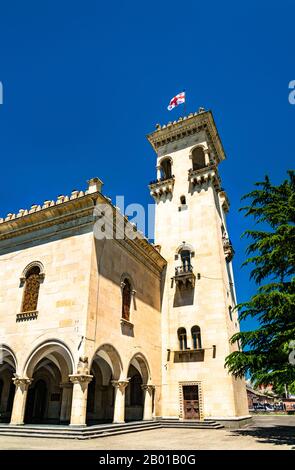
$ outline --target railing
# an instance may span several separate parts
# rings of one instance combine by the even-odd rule
[[[174,179],[175,177],[176,176],[172,175],[168,177],[164,176],[166,177],[162,177],[158,179],[154,180],[150,182],[150,185],[152,185],[163,182],[167,181],[171,179]]]
[[[187,264],[175,268],[175,276],[180,275],[188,273],[192,273],[193,271],[193,266],[191,264]]]

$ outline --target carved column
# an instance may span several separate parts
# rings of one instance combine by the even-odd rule
[[[127,380],[113,380],[112,383],[115,389],[115,395],[114,412],[113,423],[124,423],[125,421],[125,390],[129,382],[128,378]]]
[[[152,420],[153,418],[153,399],[155,386],[153,385],[149,385],[145,384],[141,386],[144,392],[144,405],[143,420]]]
[[[60,412],[60,422],[63,423],[68,422],[70,421],[71,411],[72,396],[73,388],[73,384],[70,382],[66,382],[59,384],[62,389],[61,411]]]
[[[24,418],[26,406],[27,395],[29,386],[32,382],[32,379],[26,378],[21,378],[17,377],[12,379],[14,384],[16,388],[15,393],[11,418],[10,425],[24,425]]]
[[[161,178],[161,166],[160,165],[156,167],[157,173],[157,180],[160,180]]]
[[[86,426],[86,416],[87,402],[88,386],[93,377],[92,375],[84,374],[79,374],[75,375],[69,375],[70,380],[73,384],[73,391],[72,400],[71,413],[70,426]]]
[[[206,166],[210,165],[210,154],[208,149],[206,149],[204,150],[205,158],[205,162]]]

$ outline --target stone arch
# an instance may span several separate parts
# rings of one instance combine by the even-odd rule
[[[12,349],[8,346],[5,344],[1,344],[0,347],[0,357],[1,361],[0,364],[1,366],[1,362],[6,362],[12,367],[16,370],[17,370],[17,361],[16,356]]]
[[[205,145],[201,144],[198,144],[191,148],[189,155],[190,160],[191,158],[193,170],[196,170],[201,169],[206,167],[209,162],[206,161],[206,153],[208,153],[208,149]]]
[[[34,348],[26,360],[23,371],[23,377],[31,379],[26,401],[25,414],[25,423],[46,423],[59,424],[61,421],[61,410],[63,398],[63,384],[70,386],[69,380],[69,376],[75,370],[73,356],[67,345],[61,341],[56,339],[52,339],[43,342]]]
[[[63,381],[68,379],[68,375],[73,373],[74,369],[74,361],[73,356],[70,350],[64,342],[55,339],[51,339],[44,342],[37,346],[30,354],[25,363],[23,374],[25,378],[26,377],[31,378],[38,363],[42,361],[42,359],[47,358],[51,360],[60,370]]]
[[[93,363],[97,357],[101,357],[110,367],[112,371],[113,380],[119,380],[122,374],[123,368],[123,364],[120,355],[117,350],[114,346],[108,343],[104,343],[97,348],[95,353],[91,361],[90,368],[91,369]]]
[[[44,266],[42,262],[40,261],[32,261],[25,267],[22,273],[20,280],[23,282],[25,281],[26,277],[30,270],[34,267],[38,267],[40,271],[40,273],[39,275],[44,278],[45,274]]]
[[[128,370],[131,365],[136,368],[142,377],[144,385],[145,384],[147,384],[151,382],[151,373],[149,363],[147,359],[143,353],[139,352],[136,352],[132,357],[129,362],[127,370],[127,374],[128,374]]]
[[[172,171],[173,161],[171,157],[169,156],[163,156],[162,158],[158,160],[157,166],[158,172],[159,170],[160,179],[168,179],[172,177]]]
[[[128,385],[126,389],[125,404],[125,413],[126,421],[142,420],[144,415],[145,390],[144,389],[151,381],[151,374],[148,361],[142,353],[138,352],[131,357],[129,362],[127,371]]]
[[[182,242],[182,244],[178,246],[176,250],[176,254],[180,254],[181,251],[186,250],[192,252],[190,253],[194,253],[194,248],[191,244],[184,242]]]
[[[0,346],[0,379],[1,383],[0,406],[0,422],[9,422],[11,417],[12,408],[15,391],[15,387],[13,382],[13,378],[17,370],[17,361],[16,356],[11,348],[5,344]]]
[[[93,356],[90,366],[90,373],[93,378],[88,387],[87,408],[87,424],[94,424],[112,422],[114,415],[115,389],[113,385],[114,381],[119,381],[122,376],[123,366],[121,358],[116,348],[110,344],[105,343],[105,344],[100,345]]]

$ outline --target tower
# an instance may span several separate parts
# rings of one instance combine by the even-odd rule
[[[229,202],[225,192],[222,188],[218,168],[219,163],[225,159],[223,147],[211,112],[200,111],[162,126],[158,125],[156,131],[147,136],[157,155],[157,179],[148,186],[156,204],[155,229],[155,244],[159,246],[161,254],[168,261],[163,285],[162,308],[162,412],[163,418],[197,419],[218,419],[224,422],[249,416],[245,383],[228,374],[224,366],[226,356],[238,347],[229,343],[230,337],[239,330],[237,314],[233,309],[236,301],[231,261],[234,253],[227,231],[226,218]]]

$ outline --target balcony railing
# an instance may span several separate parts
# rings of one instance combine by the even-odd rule
[[[195,186],[200,186],[207,183],[212,182],[215,187],[219,189],[220,187],[220,178],[218,174],[217,169],[215,165],[208,165],[203,168],[194,170],[193,169],[189,169],[188,174],[188,178],[191,184]]]
[[[151,196],[155,197],[153,198],[158,198],[164,194],[172,193],[174,185],[175,178],[173,174],[170,178],[161,178],[150,183],[149,187]]]
[[[176,276],[188,273],[192,273],[193,271],[193,266],[190,264],[186,264],[188,265],[182,265],[175,268],[175,276]]]
[[[195,276],[193,272],[193,266],[190,264],[184,264],[175,268],[175,275],[172,279],[172,286],[174,280],[179,288],[189,288],[187,287],[193,288],[195,284]]]
[[[157,179],[150,182],[150,185],[155,185],[155,184],[167,181],[171,180],[169,179],[174,179],[175,177],[176,176],[172,175],[168,177],[165,176]]]

